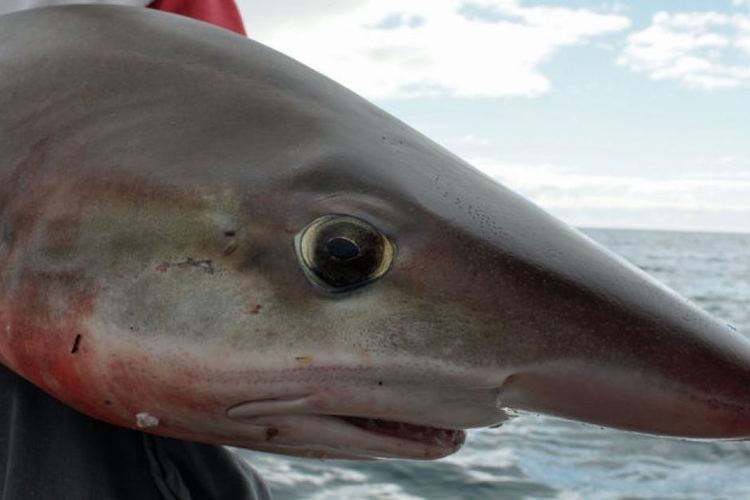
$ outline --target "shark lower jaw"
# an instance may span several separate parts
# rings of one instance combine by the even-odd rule
[[[354,416],[307,414],[271,415],[240,420],[249,426],[264,429],[265,442],[249,444],[244,442],[243,446],[278,453],[324,458],[338,458],[363,460],[387,458],[433,460],[445,457],[459,451],[465,440],[465,431],[458,429],[451,429],[385,419]]]

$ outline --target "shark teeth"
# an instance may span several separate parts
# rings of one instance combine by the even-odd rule
[[[341,419],[366,431],[377,434],[444,447],[453,447],[460,446],[465,441],[465,432],[460,430],[445,429],[421,425],[385,420],[371,418],[342,416]]]

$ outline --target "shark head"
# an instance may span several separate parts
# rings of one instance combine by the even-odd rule
[[[741,439],[750,436],[750,346],[745,338],[596,243],[489,178],[411,128],[320,74],[258,43],[184,18],[138,9],[80,6],[34,10],[0,18],[0,204],[3,214],[0,253],[0,361],[62,401],[87,414],[109,422],[167,436],[303,456],[353,458],[440,458],[461,448],[465,429],[501,424],[513,408],[640,432],[694,438]]]

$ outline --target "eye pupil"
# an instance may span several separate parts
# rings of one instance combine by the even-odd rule
[[[345,237],[336,237],[327,241],[326,245],[326,249],[332,257],[342,260],[350,260],[357,257],[360,252],[360,248],[356,243]]]

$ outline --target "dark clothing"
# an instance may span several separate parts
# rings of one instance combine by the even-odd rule
[[[154,436],[110,425],[87,417],[66,406],[0,365],[0,500],[241,500],[270,498],[268,490],[253,470],[224,448]]]

